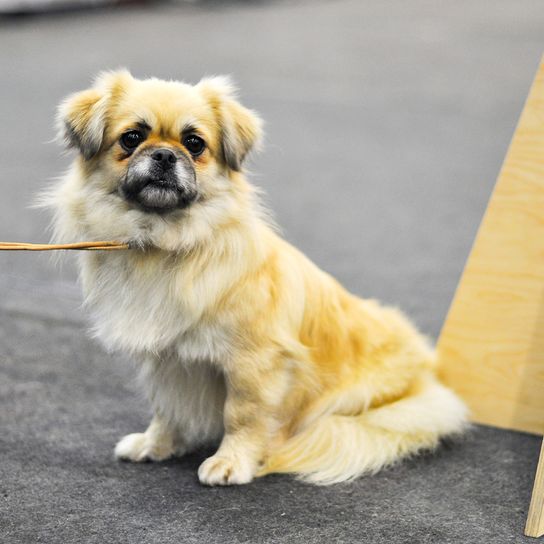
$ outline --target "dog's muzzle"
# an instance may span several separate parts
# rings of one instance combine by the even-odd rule
[[[120,192],[125,199],[147,212],[164,213],[189,206],[197,198],[196,175],[191,160],[181,151],[164,147],[159,148],[148,148],[134,155],[130,160],[126,175],[120,187]]]

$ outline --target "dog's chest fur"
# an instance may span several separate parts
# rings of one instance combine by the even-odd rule
[[[121,255],[108,254],[103,256],[85,255],[81,263],[82,278],[87,302],[93,313],[95,334],[111,349],[119,349],[130,352],[140,364],[140,379],[156,413],[161,414],[173,427],[177,428],[188,446],[212,442],[221,437],[223,430],[222,414],[225,397],[225,383],[221,365],[230,351],[229,330],[220,323],[202,319],[206,303],[205,297],[180,296],[179,290],[184,280],[182,272],[167,261],[150,260],[144,264]],[[196,284],[192,292],[198,292],[202,286]]]
[[[148,354],[175,353],[181,362],[188,363],[203,361],[218,363],[230,353],[229,329],[218,320],[204,319],[210,293],[204,276],[190,281],[184,276],[183,268],[166,259],[132,259],[123,254],[91,255],[85,254],[81,264],[83,285],[87,304],[93,313],[95,334],[111,349],[119,349],[136,354]]]

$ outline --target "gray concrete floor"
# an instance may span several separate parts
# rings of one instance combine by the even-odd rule
[[[0,20],[0,240],[47,241],[47,216],[28,207],[37,192],[65,169],[69,161],[52,142],[54,107],[65,94],[85,87],[99,70],[127,65],[135,75],[197,80],[204,74],[230,73],[239,82],[244,103],[260,111],[267,123],[267,145],[251,166],[253,180],[263,188],[286,237],[357,294],[384,299],[407,310],[426,333],[437,336],[544,47],[544,5],[541,0],[431,2],[337,0],[333,2],[211,2],[167,4]],[[118,436],[144,428],[149,413],[130,383],[131,367],[122,357],[105,354],[99,345],[88,339],[73,264],[56,267],[46,255],[6,253],[0,254],[0,384],[1,402],[0,525],[8,542],[388,542],[520,542],[538,448],[536,437],[479,428],[435,455],[410,462],[354,484],[323,489],[305,486],[285,477],[271,477],[239,489],[204,489],[196,483],[195,470],[203,455],[154,466],[119,465],[111,459],[111,449]]]

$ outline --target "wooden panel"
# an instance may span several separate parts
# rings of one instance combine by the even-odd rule
[[[543,441],[535,478],[533,492],[530,506],[525,531],[525,535],[533,537],[538,537],[544,535],[544,439]]]
[[[518,125],[439,339],[438,348],[442,378],[466,400],[476,422],[544,435],[544,64],[540,65]]]

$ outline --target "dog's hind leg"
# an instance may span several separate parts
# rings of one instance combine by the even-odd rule
[[[410,394],[399,400],[354,416],[333,414],[318,419],[305,429],[292,437],[270,455],[258,476],[273,473],[296,473],[300,479],[319,484],[329,484],[353,479],[365,473],[372,473],[404,457],[436,447],[441,437],[461,432],[466,427],[467,409],[460,399],[431,375],[422,376]]]

